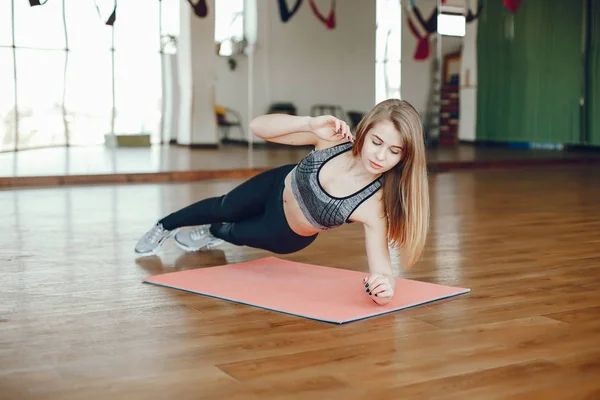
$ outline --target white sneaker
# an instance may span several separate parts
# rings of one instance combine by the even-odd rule
[[[177,246],[186,251],[198,251],[202,249],[208,249],[213,248],[223,243],[223,240],[215,237],[209,232],[209,225],[204,225],[192,230],[180,231],[173,237],[177,245]]]
[[[157,223],[147,232],[146,232],[138,242],[135,248],[135,254],[142,256],[149,256],[157,254],[164,243],[167,239],[178,232],[179,228],[172,231],[166,230],[161,224]]]

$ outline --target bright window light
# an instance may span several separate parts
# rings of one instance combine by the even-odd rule
[[[465,16],[461,15],[439,14],[438,17],[438,33],[442,35],[453,36],[465,36],[465,24],[466,26]]]

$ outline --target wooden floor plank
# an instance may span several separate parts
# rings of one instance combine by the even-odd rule
[[[142,279],[153,275],[251,260],[273,255],[265,251],[225,244],[207,252],[185,253],[169,241],[158,256],[134,259],[133,246],[157,218],[205,197],[222,194],[239,184],[240,180],[170,184],[151,184],[0,191],[0,221],[4,234],[0,236],[0,398],[19,399],[143,398],[270,399],[339,398],[468,399],[589,399],[599,397],[600,277],[600,169],[589,165],[508,170],[466,171],[431,176],[432,229],[422,261],[406,272],[394,259],[395,272],[405,278],[470,288],[469,294],[339,326],[142,283]],[[367,268],[363,229],[356,225],[322,234],[309,249],[280,258],[289,260],[365,272]]]
[[[178,146],[164,146],[156,145],[149,148],[106,148],[102,146],[59,147],[12,152],[0,152],[0,188],[19,187],[42,187],[111,184],[130,184],[172,182],[189,182],[219,179],[245,179],[267,169],[284,164],[297,163],[311,150],[307,147],[287,146],[254,147],[250,153],[245,146],[227,144],[217,149],[196,149]],[[531,149],[515,149],[498,146],[478,146],[466,143],[451,147],[441,146],[428,147],[426,151],[429,171],[439,172],[494,168],[520,168],[530,166],[545,167],[559,165],[600,165],[600,153],[583,151],[554,151]],[[41,158],[46,162],[37,163]]]
[[[518,393],[548,385],[555,379],[564,376],[564,370],[559,366],[551,362],[540,360],[522,362],[499,367],[478,370],[473,372],[446,377],[403,386],[380,390],[374,388],[373,395],[378,398],[442,399],[488,399],[503,398],[508,395]]]

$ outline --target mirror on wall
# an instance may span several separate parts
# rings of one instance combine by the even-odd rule
[[[120,173],[265,168],[300,161],[308,149],[267,143],[251,135],[247,127],[252,117],[267,113],[284,113],[294,115],[334,115],[354,127],[376,102],[388,97],[400,97],[400,39],[399,18],[388,10],[385,24],[379,16],[388,6],[401,13],[396,0],[360,1],[267,2],[252,0],[204,1],[205,10],[198,1],[164,0],[132,0],[117,3],[113,0],[46,2],[34,7],[26,2],[11,0],[0,4],[0,82],[5,89],[0,94],[0,175],[7,176]]]

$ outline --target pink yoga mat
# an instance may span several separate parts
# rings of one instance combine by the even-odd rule
[[[341,324],[392,312],[469,292],[468,289],[397,278],[395,294],[391,302],[385,305],[377,305],[365,291],[362,280],[368,273],[300,263],[284,260],[274,257],[269,257],[247,262],[169,273],[148,278],[142,282],[191,292],[298,316],[322,321]]]

